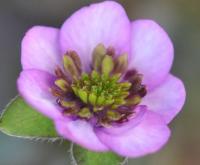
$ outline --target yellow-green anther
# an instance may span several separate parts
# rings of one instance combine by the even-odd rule
[[[87,92],[81,89],[78,90],[78,95],[80,98],[84,103],[88,103],[88,96]]]
[[[105,82],[109,79],[109,75],[107,74],[101,74],[101,79],[104,83]]]
[[[78,112],[78,114],[80,117],[89,119],[92,115],[92,114],[89,109],[90,108],[85,108],[87,107],[83,108]]]
[[[106,53],[106,49],[103,44],[98,44],[95,48],[93,52],[93,56],[92,63],[94,70],[99,71],[101,66],[101,61],[102,63],[103,57],[104,57]]]
[[[137,96],[134,96],[126,100],[126,105],[136,105],[140,103],[141,101],[141,97],[136,95]]]
[[[116,98],[115,100],[115,104],[120,105],[122,105],[126,103],[123,98]]]
[[[112,110],[114,110],[118,108],[118,107],[122,105],[118,104],[113,104],[111,107]]]
[[[130,93],[125,91],[120,93],[123,98],[127,97],[129,94]]]
[[[62,91],[66,92],[68,88],[68,84],[69,85],[67,81],[63,79],[58,79],[55,81],[55,85],[61,89]]]
[[[95,105],[96,105],[97,96],[95,94],[91,93],[91,95],[90,93],[88,99],[90,103],[90,104]]]
[[[100,76],[98,72],[94,70],[93,70],[91,75],[94,80],[95,78],[95,80],[100,78]]]
[[[107,55],[103,58],[101,69],[103,74],[108,75],[110,74],[114,67],[114,65],[113,58],[111,56]]]
[[[87,73],[83,73],[81,77],[82,80],[84,81],[88,81],[89,79],[89,75]]]
[[[120,96],[119,98],[115,98],[115,102],[112,104],[111,109],[115,109],[122,105],[125,105],[126,104],[126,100],[125,102],[124,97]]]
[[[74,86],[72,86],[72,89],[75,94],[75,95],[79,95],[78,92],[78,88]]]
[[[129,90],[132,84],[128,82],[122,82],[124,83],[120,83],[121,88],[126,89],[128,90],[128,88]]]
[[[122,73],[127,69],[128,63],[128,56],[126,53],[120,56],[116,59],[115,64],[114,73]]]
[[[105,100],[105,103],[103,104],[108,105],[112,105],[110,104],[114,103],[115,100],[113,99],[109,99]]]
[[[69,54],[69,55],[73,60],[75,64],[79,71],[80,73],[81,71],[81,67],[82,67],[80,58],[79,58],[78,54],[74,51],[70,51]]]
[[[70,56],[66,55],[63,57],[64,65],[64,67],[67,72],[75,79],[78,77],[79,77],[79,73],[78,69],[75,64],[73,60]]]
[[[113,75],[114,76],[110,79],[114,82],[116,82],[120,79],[121,75],[120,73]]]
[[[107,116],[110,120],[115,121],[119,120],[122,116],[121,114],[115,111],[109,110],[107,112]]]
[[[104,104],[105,100],[106,99],[102,96],[99,96],[97,99],[96,105],[97,104],[99,106]]]
[[[60,100],[60,104],[64,107],[69,108],[73,108],[77,105],[76,104],[75,102],[68,101]]]

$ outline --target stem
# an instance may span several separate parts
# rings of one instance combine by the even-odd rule
[[[70,153],[71,165],[78,165],[73,154],[73,148],[74,144],[72,143],[70,143],[70,147],[69,152]]]

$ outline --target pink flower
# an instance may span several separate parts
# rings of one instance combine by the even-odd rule
[[[60,29],[50,27],[36,26],[30,29],[26,34],[22,42],[22,50],[21,59],[23,70],[20,75],[17,82],[19,93],[26,101],[38,111],[50,118],[54,121],[57,132],[63,137],[93,151],[106,151],[110,150],[122,156],[135,157],[142,156],[159,150],[167,141],[170,135],[170,131],[167,125],[176,116],[183,106],[185,99],[185,91],[183,83],[177,78],[169,73],[173,59],[173,46],[171,41],[166,33],[158,24],[151,20],[139,20],[130,22],[122,6],[115,2],[111,1],[106,1],[101,3],[90,5],[79,10],[66,20]]]

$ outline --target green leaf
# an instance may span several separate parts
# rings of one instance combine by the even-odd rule
[[[89,151],[85,149],[80,147],[77,145],[73,145],[72,151],[73,161],[75,161],[74,165],[75,164],[80,165],[119,165],[124,163],[125,158],[119,156],[111,152],[103,152],[105,153],[95,152]]]
[[[42,115],[29,106],[20,96],[17,96],[17,97],[13,99],[5,109],[2,115],[1,114],[0,125],[0,130],[4,133],[13,136],[28,138],[57,138],[58,136],[55,130],[54,126],[53,121]]]

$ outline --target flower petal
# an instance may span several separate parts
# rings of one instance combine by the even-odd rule
[[[161,117],[155,113],[148,110],[144,117],[142,122],[135,127],[131,129],[125,133],[122,134],[117,136],[115,135],[108,134],[100,130],[97,130],[97,135],[103,143],[109,147],[112,150],[120,155],[130,157],[137,157],[145,155],[151,153],[155,152],[161,148],[167,141],[169,137],[170,133],[170,131],[163,121]]]
[[[66,118],[64,119],[65,118],[58,120],[55,121],[56,129],[60,135],[67,139],[68,139],[88,149],[95,151],[106,151],[109,149],[103,144],[102,144],[96,135],[92,127],[89,122],[82,120],[71,120]]]
[[[131,56],[133,56],[130,63],[130,68],[135,68],[141,73],[144,75],[144,84],[146,84],[148,88],[149,89],[150,89],[156,86],[163,81],[169,72],[170,69],[172,64],[173,58],[173,46],[171,41],[167,34],[158,24],[153,21],[149,20],[140,20],[132,22],[132,37],[131,41],[132,49]]]
[[[182,108],[184,104],[186,95],[184,86],[181,80],[171,75],[169,75],[165,81],[158,87],[153,90],[152,92],[148,93],[146,97],[143,98],[142,105],[147,105],[148,108],[162,115],[166,122],[167,123],[169,123],[178,113]]]
[[[62,60],[62,56],[60,54],[58,43],[58,34],[59,30],[55,28],[38,26],[35,26],[28,31],[23,39],[22,44],[22,50],[21,54],[22,54],[21,60],[23,69],[37,69],[46,71],[52,73],[54,72],[56,66],[61,64]]]
[[[31,70],[26,70],[22,71],[17,81],[17,84],[20,95],[24,98],[26,102],[35,108],[35,109],[43,114],[48,117],[53,119],[61,116],[59,105],[58,107],[55,99],[50,92],[50,88],[53,84],[54,80],[54,76],[44,71],[42,71],[30,69]]]
[[[94,4],[87,7],[82,8],[75,13],[68,19],[66,21],[61,28],[60,39],[61,46],[62,50],[62,54],[69,50],[75,50],[81,56],[84,69],[89,69],[92,56],[91,55],[94,48],[100,43],[104,44],[107,47],[111,46],[115,48],[116,52],[120,54],[125,52],[129,53],[130,43],[130,22],[122,6],[115,2],[111,1],[105,1],[105,2]]]

